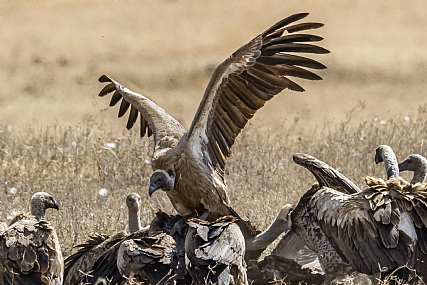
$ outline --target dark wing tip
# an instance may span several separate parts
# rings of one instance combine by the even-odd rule
[[[116,87],[114,83],[110,83],[103,87],[103,89],[99,92],[98,96],[101,97],[103,97],[112,92],[116,90]]]
[[[287,17],[284,19],[283,19],[272,26],[263,33],[265,35],[267,35],[289,24],[293,22],[295,22],[304,18],[308,16],[310,14],[308,13],[298,13]]]
[[[100,83],[111,82],[113,81],[109,78],[109,77],[105,75],[101,75],[98,80]]]

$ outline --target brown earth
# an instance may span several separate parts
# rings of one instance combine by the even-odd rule
[[[324,122],[339,122],[346,119],[348,112],[358,106],[365,106],[354,111],[353,118],[370,119],[388,116],[410,116],[419,106],[426,104],[427,70],[427,34],[425,30],[427,23],[427,1],[280,1],[182,2],[173,1],[155,2],[79,2],[5,1],[1,4],[1,86],[1,122],[20,129],[29,124],[50,125],[54,123],[73,126],[88,119],[107,124],[112,128],[122,128],[125,123],[116,121],[117,110],[107,110],[108,100],[96,98],[102,86],[96,81],[101,74],[107,74],[127,86],[150,97],[181,121],[186,127],[190,124],[213,68],[240,46],[282,18],[297,12],[311,12],[307,20],[323,22],[326,26],[314,32],[326,39],[320,43],[332,53],[315,57],[329,67],[319,73],[325,79],[321,82],[300,82],[306,90],[303,94],[285,91],[260,111],[251,123],[275,129],[298,118],[300,127],[308,128]]]

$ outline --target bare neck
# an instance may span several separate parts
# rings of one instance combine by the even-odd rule
[[[287,230],[288,230],[288,224],[284,221],[280,219],[276,219],[267,229],[252,239],[248,240],[246,243],[246,250],[254,250],[265,249],[269,245],[281,234]]]
[[[397,177],[399,176],[399,172],[398,163],[397,159],[394,153],[391,149],[387,148],[383,148],[383,158],[386,171],[387,175],[387,179],[389,179],[393,177]]]
[[[30,203],[30,211],[31,215],[35,217],[38,220],[45,220],[45,216],[46,210],[42,205],[33,203]]]
[[[420,183],[424,182],[425,178],[426,180],[427,172],[427,165],[426,161],[422,161],[419,166],[414,172],[414,175],[411,181],[411,184]]]
[[[129,216],[129,232],[132,233],[136,232],[140,230],[141,230],[140,214],[139,211],[135,211],[130,209],[128,210]]]

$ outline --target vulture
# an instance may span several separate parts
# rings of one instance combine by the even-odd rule
[[[117,284],[127,284],[127,280],[150,284],[191,284],[191,279],[185,267],[184,248],[186,228],[182,232],[176,231],[173,236],[169,235],[173,226],[182,218],[178,216],[172,216],[159,211],[150,225],[148,230],[144,229],[128,234],[121,232],[112,237],[106,236],[91,236],[85,244],[79,245],[80,249],[66,260],[66,278],[64,285],[73,284],[94,284],[101,279],[106,279],[110,285]],[[129,203],[127,198],[127,205],[133,205],[136,203]],[[68,273],[67,267],[71,267]]]
[[[226,285],[230,284],[243,285],[247,285],[248,283],[244,258],[245,250],[245,239],[239,227],[236,223],[236,218],[232,216],[224,216],[213,222],[210,222],[196,218],[192,218],[188,220],[189,228],[185,240],[185,258],[188,270],[193,279],[194,284],[199,285],[211,284]]]
[[[175,231],[171,233],[174,226],[183,217],[169,215],[163,212],[157,212],[155,218],[150,225],[149,236],[145,237],[137,238],[131,236],[122,242],[119,247],[117,253],[117,266],[120,273],[126,278],[133,278],[139,281],[143,281],[147,280],[150,284],[169,285],[180,284],[184,285],[188,284],[192,284],[192,279],[186,270],[185,261],[185,236],[187,232],[188,226],[184,227],[182,231]]]
[[[78,250],[76,252],[65,259],[64,281],[64,285],[75,285],[83,283],[95,283],[99,278],[108,277],[114,279],[114,282],[125,282],[118,271],[114,260],[112,268],[108,272],[96,268],[96,265],[99,259],[107,252],[111,251],[119,243],[129,236],[125,231],[121,231],[112,236],[103,234],[92,234],[84,243],[77,246]],[[140,217],[140,196],[136,193],[131,193],[126,198],[126,204],[128,208],[129,217],[128,224],[129,231],[136,237],[140,237],[148,235],[148,228],[141,228]],[[117,284],[121,283],[113,283]]]
[[[175,280],[171,274],[175,257],[177,250],[175,240],[169,235],[165,233],[161,233],[154,236],[130,239],[128,239],[121,243],[117,253],[117,267],[122,276],[129,278],[133,278],[134,274],[138,274],[143,270],[150,284],[157,284],[161,285],[168,284],[175,284]]]
[[[37,192],[31,197],[30,204],[30,213],[20,214],[14,218],[7,228],[3,229],[0,233],[0,273],[2,270],[2,284],[26,285],[37,284],[43,284],[62,285],[63,279],[64,264],[59,241],[54,227],[45,219],[46,213],[46,209],[51,208],[59,210],[59,204],[50,194],[43,192]]]
[[[404,160],[398,164],[398,167],[400,172],[407,171],[413,171],[414,173],[413,177],[410,183],[414,184],[417,183],[422,183],[425,181],[427,174],[427,160],[424,156],[417,154],[411,154]]]
[[[305,166],[313,175],[317,180],[320,187],[328,187],[344,193],[351,194],[361,192],[361,189],[350,180],[335,169],[322,161],[310,156],[301,157],[302,159],[298,160],[298,155],[296,158],[296,162]],[[293,231],[287,231],[273,250],[271,254],[277,256],[292,260],[299,264],[304,268],[308,268],[314,272],[323,273],[316,253],[312,251],[304,244],[303,240],[296,235]],[[291,205],[286,205],[282,208],[288,210],[282,214],[286,220],[292,209]],[[284,231],[282,227],[282,233]]]
[[[382,146],[376,151],[376,160],[385,162],[386,170],[390,179],[386,181],[370,177],[366,177],[368,187],[359,192],[350,194],[320,185],[315,185],[305,193],[289,215],[289,223],[292,231],[300,237],[308,248],[317,253],[318,257],[326,276],[325,284],[329,284],[332,280],[345,278],[355,271],[369,275],[382,274],[389,274],[399,267],[415,262],[420,264],[419,268],[424,265],[427,241],[426,221],[427,206],[426,199],[427,189],[425,184],[419,184],[413,185],[398,177],[397,160],[389,148]],[[316,164],[317,158],[304,154],[294,154],[293,159],[296,163],[309,169]],[[422,275],[422,271],[417,269],[418,273]]]
[[[101,97],[113,92],[109,106],[113,106],[121,100],[119,117],[123,116],[130,107],[127,129],[132,128],[139,114],[140,120],[140,135],[154,136],[154,149],[151,164],[154,171],[150,178],[149,193],[150,197],[158,188],[164,190],[179,215],[197,217],[207,212],[209,221],[213,221],[220,217],[228,215],[239,217],[229,205],[225,175],[226,160],[230,155],[230,150],[236,138],[248,121],[266,102],[285,89],[302,92],[303,88],[288,77],[295,77],[311,80],[318,80],[322,78],[307,69],[326,69],[324,65],[316,61],[293,53],[326,54],[328,50],[313,44],[324,39],[320,36],[300,32],[323,27],[321,23],[310,22],[294,23],[306,17],[309,13],[300,13],[288,17],[275,24],[238,49],[216,68],[208,84],[193,120],[188,130],[164,110],[145,96],[130,90],[104,74],[99,78],[100,82],[109,83],[98,93]],[[241,220],[237,219],[245,237],[253,237],[254,233]],[[180,224],[186,224],[184,218]]]

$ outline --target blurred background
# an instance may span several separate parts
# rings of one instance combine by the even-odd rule
[[[108,109],[109,99],[96,97],[103,85],[97,82],[100,75],[107,74],[126,86],[151,98],[188,127],[198,106],[213,69],[240,46],[281,19],[297,12],[310,12],[307,21],[323,22],[326,26],[312,32],[326,39],[319,44],[332,52],[328,55],[313,57],[328,66],[328,70],[317,72],[324,80],[320,82],[297,81],[307,90],[303,93],[285,91],[259,111],[251,123],[274,129],[297,121],[300,128],[309,128],[325,122],[341,122],[349,119],[378,120],[388,117],[401,118],[415,116],[417,108],[426,104],[427,70],[427,34],[425,30],[427,23],[427,1],[275,1],[179,2],[175,1],[153,2],[97,2],[5,1],[1,4],[1,82],[0,86],[1,104],[0,122],[16,129],[24,129],[30,125],[46,125],[57,124],[71,126],[90,120],[122,129],[126,123],[115,120],[117,110]]]

